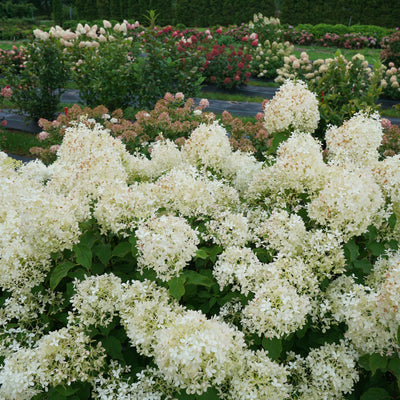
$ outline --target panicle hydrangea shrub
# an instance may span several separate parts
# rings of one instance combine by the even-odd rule
[[[384,129],[378,115],[361,113],[327,132],[327,159],[320,142],[311,135],[318,121],[314,112],[316,97],[300,82],[286,82],[271,106],[281,105],[282,128],[289,136],[277,146],[277,152],[259,161],[252,155],[232,148],[225,128],[214,120],[198,124],[181,148],[166,138],[150,145],[149,156],[130,151],[101,124],[83,119],[66,128],[55,161],[47,167],[38,160],[19,167],[0,152],[0,232],[1,342],[0,397],[9,400],[48,396],[141,399],[175,399],[200,397],[225,400],[274,399],[341,399],[350,393],[366,397],[372,385],[392,397],[398,392],[396,370],[399,351],[400,252],[398,246],[400,211],[400,155],[384,156],[378,152]],[[270,108],[265,108],[265,123],[271,123],[273,115]]]

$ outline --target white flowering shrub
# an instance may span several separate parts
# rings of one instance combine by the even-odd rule
[[[251,68],[252,68],[251,72],[256,76],[260,78],[269,78],[276,77],[279,69],[283,67],[285,58],[290,56],[295,47],[288,42],[271,41],[267,39],[263,43],[259,43],[251,52],[252,56]]]
[[[99,125],[79,123],[67,129],[55,162],[47,167],[37,162],[23,166],[11,162],[3,152],[0,156],[0,293],[0,398],[7,400],[23,399],[252,400],[257,399],[294,400],[393,397],[398,393],[399,361],[400,252],[398,247],[400,208],[400,156],[381,159],[377,152],[381,136],[378,115],[360,114],[327,132],[328,158],[324,160],[322,146],[311,134],[316,124],[315,99],[302,83],[288,83],[281,90],[276,114],[266,108],[266,124],[282,115],[282,126],[291,136],[279,145],[276,155],[261,162],[247,154],[232,150],[224,129],[215,123],[199,126],[180,150],[169,142],[156,144],[151,158],[127,152],[122,143]],[[294,92],[299,100],[287,105]]]

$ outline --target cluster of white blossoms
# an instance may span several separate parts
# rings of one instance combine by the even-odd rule
[[[111,274],[102,274],[104,275],[87,277],[84,281],[75,280],[75,294],[71,299],[71,303],[73,307],[73,311],[77,313],[80,321],[84,326],[107,326],[113,319],[117,312],[117,303],[121,297],[122,285],[121,279]]]
[[[100,371],[104,363],[104,350],[99,346],[93,346],[89,337],[75,326],[52,332],[42,337],[33,348],[22,348],[7,357],[0,372],[0,397],[7,400],[19,399],[24,400],[29,400],[35,395],[52,386],[63,384],[70,385],[75,382],[91,382],[94,375]]]
[[[331,166],[326,180],[326,184],[316,197],[312,199],[307,208],[308,214],[311,218],[320,224],[328,226],[332,231],[340,231],[347,238],[364,233],[367,229],[369,225],[373,224],[383,209],[385,202],[382,192],[378,184],[374,181],[371,173],[367,170],[361,170],[353,171],[336,166]]]
[[[389,354],[399,351],[399,346],[397,342],[397,332],[400,324],[400,320],[398,312],[400,288],[400,253],[396,252],[387,258],[382,258],[377,261],[369,278],[369,286],[355,283],[353,277],[340,277],[330,285],[327,295],[330,310],[334,319],[339,322],[346,322],[348,328],[346,335],[360,354],[372,353]]]
[[[330,128],[330,162],[324,162],[321,145],[310,134],[316,125],[312,98],[302,83],[286,83],[272,107],[282,100],[275,118],[293,111],[294,118],[283,129],[295,129],[289,139],[280,145],[277,155],[263,162],[230,148],[225,130],[216,123],[200,126],[182,149],[163,139],[151,147],[151,158],[129,154],[121,141],[96,124],[79,123],[67,129],[55,163],[47,167],[37,162],[20,167],[0,152],[0,285],[3,301],[0,310],[1,335],[9,338],[1,342],[0,398],[25,400],[55,386],[84,381],[91,385],[95,399],[171,399],[177,393],[204,395],[209,390],[223,400],[286,399],[341,399],[357,382],[357,357],[375,351],[385,356],[398,351],[397,334],[400,324],[400,252],[385,252],[362,282],[344,274],[351,266],[345,256],[346,242],[366,233],[372,224],[382,245],[398,239],[399,223],[390,232],[388,219],[393,211],[400,221],[400,160],[398,156],[379,160],[376,155],[379,133],[376,116],[357,116],[339,128]],[[313,348],[301,356],[282,351],[278,363],[257,346],[263,338],[281,340],[285,347],[287,337],[297,338],[311,326],[322,334],[335,325],[344,326],[343,340]],[[152,366],[135,377],[117,362],[87,334],[91,329],[115,329],[121,333],[122,328],[135,351]],[[86,255],[93,255],[92,268],[83,266],[74,246],[92,235],[95,244],[88,243]],[[57,331],[51,331],[41,318],[52,318],[61,306],[68,321]],[[112,250],[121,238],[132,250],[122,259]],[[102,243],[110,250],[104,265],[99,250]],[[360,132],[361,152],[349,137]],[[204,300],[209,314],[192,309]],[[72,272],[59,271],[63,261],[68,261]],[[50,290],[56,280],[58,290]],[[68,297],[61,292],[67,285]],[[140,272],[153,279],[145,280]]]
[[[319,125],[320,115],[318,109],[318,101],[316,95],[307,89],[307,85],[301,80],[295,81],[287,80],[280,88],[272,100],[265,105],[264,114],[265,112],[265,120],[264,124],[268,132],[272,133],[297,130],[309,133],[313,133]]]
[[[205,239],[210,239],[215,243],[224,247],[237,246],[244,246],[252,238],[248,224],[248,220],[243,214],[237,213],[232,213],[227,211],[222,213],[206,223],[207,233],[202,235]]]
[[[165,281],[169,280],[174,276],[179,276],[183,269],[196,253],[200,241],[197,232],[191,228],[184,218],[172,216],[163,215],[159,217],[155,217],[140,225],[135,233],[137,238],[137,248],[139,253],[138,260],[138,265],[140,269],[146,268],[154,270],[158,278]]]
[[[343,398],[343,394],[351,393],[354,383],[358,381],[358,372],[356,368],[356,364],[357,354],[352,347],[342,340],[339,344],[326,344],[318,348],[313,348],[305,359],[297,355],[293,355],[293,361],[289,363],[289,367],[295,380],[298,380],[295,391],[295,398],[303,400],[339,400]]]
[[[341,126],[340,127],[332,126],[328,129],[325,136],[327,147],[329,150],[329,157],[331,162],[342,164],[349,163],[359,167],[367,166],[376,162],[379,157],[378,149],[381,143],[383,135],[383,131],[379,114],[375,113],[369,116],[362,112],[359,112]]]

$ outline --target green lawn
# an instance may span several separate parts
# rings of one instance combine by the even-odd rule
[[[18,47],[19,47],[24,44],[25,41],[0,41],[0,49],[9,50],[11,50],[13,46],[14,45]]]
[[[365,58],[368,62],[372,64],[379,60],[379,55],[382,49],[376,49],[368,48],[355,50],[343,49],[339,49],[335,47],[311,46],[305,46],[301,47],[296,45],[293,53],[296,57],[300,57],[301,52],[306,52],[309,56],[310,60],[322,59],[333,58],[338,50],[344,55],[347,60],[351,60],[352,57],[356,54],[363,54]]]

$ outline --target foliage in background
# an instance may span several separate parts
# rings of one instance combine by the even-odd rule
[[[397,2],[385,2],[373,0],[294,0],[284,0],[282,4],[280,17],[283,23],[294,25],[303,24],[318,24],[322,22],[329,24],[341,24],[346,26],[363,24],[370,25],[377,25],[381,27],[393,28],[397,27],[400,19],[400,4]]]
[[[324,71],[319,78],[310,81],[310,89],[315,92],[320,100],[320,108],[322,127],[320,130],[325,131],[327,124],[341,125],[343,121],[350,118],[356,113],[361,110],[366,110],[372,112],[377,109],[376,102],[381,92],[380,84],[382,76],[382,70],[381,66],[378,62],[371,71],[363,56],[359,55],[354,56],[352,61],[348,62],[342,55],[338,55],[331,61],[327,63],[326,73]]]
[[[396,67],[400,67],[400,31],[396,31],[390,36],[385,39],[387,40],[382,40],[382,45],[383,50],[380,54],[380,57],[385,64],[394,63]]]
[[[57,110],[59,103],[60,96],[64,88],[68,78],[68,67],[66,57],[63,48],[57,40],[46,34],[44,38],[38,38],[25,47],[26,55],[25,53],[26,60],[23,68],[20,69],[20,73],[16,75],[14,64],[10,64],[5,71],[5,78],[13,91],[13,95],[12,99],[21,113],[26,114],[32,119],[37,120],[42,117],[47,118],[52,118]]]

